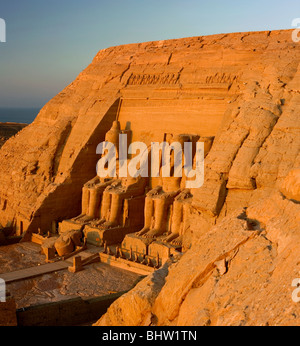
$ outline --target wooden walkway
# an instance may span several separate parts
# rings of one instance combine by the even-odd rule
[[[26,268],[11,272],[0,274],[0,278],[4,280],[6,284],[39,276],[63,270],[67,270],[71,266],[73,265],[73,256],[70,258],[52,263],[43,264],[34,267]],[[115,258],[112,256],[100,253],[100,262],[115,267],[142,275],[148,275],[156,270],[155,269],[138,263],[132,262],[119,258]],[[82,259],[83,261],[93,255],[95,255],[96,251],[91,251],[85,250],[78,254]]]
[[[70,262],[66,261],[59,261],[59,262],[44,264],[39,266],[28,268],[23,269],[11,272],[0,274],[0,278],[4,280],[5,280],[6,284],[12,282],[14,282],[20,280],[31,278],[45,274],[46,274],[66,269],[70,266]]]
[[[73,262],[73,256],[64,261],[59,261],[52,263],[43,264],[38,266],[22,269],[16,271],[0,274],[1,279],[5,280],[6,284],[17,281],[27,279],[54,272],[63,270],[68,269],[69,266],[72,266]],[[92,255],[93,253],[86,251],[84,251],[79,254],[83,259],[88,257]]]

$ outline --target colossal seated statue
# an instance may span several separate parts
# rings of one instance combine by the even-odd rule
[[[175,162],[175,153],[172,149],[170,160],[170,177],[164,177],[162,174],[162,166],[160,170],[160,184],[151,191],[147,193],[145,201],[145,209],[144,213],[145,217],[145,222],[144,227],[140,232],[136,233],[137,236],[141,236],[145,238],[155,239],[155,238],[160,236],[169,231],[170,217],[171,211],[170,209],[175,199],[180,193],[184,189],[185,177],[178,177],[174,176]],[[180,143],[181,147],[184,148],[184,143],[190,141],[190,137],[186,135],[179,135],[177,136],[169,136],[166,138],[168,143],[171,144],[175,142]],[[184,151],[178,154],[182,155],[182,164],[184,161]]]
[[[127,198],[132,198],[143,195],[145,191],[145,188],[147,183],[147,179],[142,177],[134,178],[128,177],[130,178],[122,178],[115,181],[111,184],[104,190],[103,195],[101,206],[101,219],[99,223],[104,227],[112,227],[120,224],[120,217],[122,217],[122,212],[123,200]]]
[[[192,196],[189,189],[184,189],[180,194],[175,197],[172,208],[172,212],[171,225],[166,237],[160,240],[163,242],[169,243],[176,247],[182,247],[183,234],[187,230],[188,226],[187,221],[187,215],[189,206],[191,202]]]
[[[120,135],[131,131],[121,131],[119,122],[115,120],[110,131],[106,133],[105,141],[113,144],[116,148],[115,152],[116,164],[115,173],[112,177],[99,174],[83,186],[82,193],[82,211],[79,216],[65,222],[70,225],[63,225],[62,230],[82,228],[85,236],[93,245],[113,244],[122,243],[126,249],[142,254],[154,254],[160,251],[159,246],[165,247],[162,252],[166,252],[165,248],[181,250],[183,236],[188,226],[188,214],[192,197],[191,191],[185,183],[192,178],[186,176],[184,166],[186,162],[185,151],[185,143],[189,142],[192,148],[191,163],[195,167],[195,150],[197,141],[204,142],[204,151],[206,156],[209,151],[213,141],[213,137],[201,137],[197,135],[191,135],[183,134],[179,135],[165,134],[164,139],[164,144],[168,144],[166,151],[159,149],[155,161],[152,155],[152,143],[150,153],[149,146],[143,150],[145,154],[156,162],[157,174],[149,178],[138,174],[133,177],[129,173],[129,166],[135,167],[134,156],[128,157],[128,153],[132,153],[127,146],[126,157],[119,146]],[[127,175],[121,172],[121,166],[126,162]],[[101,154],[109,156],[104,147]],[[107,169],[103,160],[101,167]],[[109,167],[110,161],[105,161]],[[170,174],[165,174],[167,170]]]
[[[114,145],[116,149],[116,168],[115,177],[101,177],[98,175],[84,185],[82,191],[82,211],[80,215],[70,220],[64,221],[63,229],[68,229],[67,222],[69,222],[69,228],[74,227],[74,223],[84,225],[87,232],[95,234],[95,242],[100,245],[106,240],[103,237],[104,232],[100,233],[96,229],[105,231],[115,228],[119,228],[120,237],[117,236],[115,231],[113,239],[121,239],[124,232],[126,233],[129,229],[125,232],[124,228],[131,226],[135,230],[136,225],[142,224],[144,203],[145,193],[145,189],[148,182],[148,178],[138,177],[134,178],[129,176],[125,177],[120,177],[119,170],[119,135],[123,133],[120,129],[119,121],[115,121],[112,126],[111,130],[106,133],[105,141]],[[128,134],[128,130],[123,132]],[[128,163],[130,160],[124,160]],[[130,216],[131,220],[128,220]]]
[[[122,244],[123,253],[133,252],[138,259],[143,261],[144,255],[158,265],[157,258],[161,260],[179,251],[182,251],[184,234],[189,228],[189,214],[193,196],[191,192],[192,188],[187,188],[187,181],[195,180],[197,177],[186,176],[184,170],[181,178],[174,175],[174,152],[172,152],[170,165],[171,169],[171,177],[163,177],[161,173],[156,186],[146,194],[144,214],[144,226],[141,231],[134,234],[127,234]],[[181,135],[167,138],[171,142],[180,142],[184,149],[183,142],[191,141],[193,145],[199,142],[203,143],[204,157],[210,152],[214,137],[204,137],[189,135]],[[192,155],[193,169],[196,168],[197,160],[194,150]]]
[[[100,206],[103,193],[106,188],[113,183],[115,179],[111,177],[102,178],[97,175],[96,177],[84,184],[82,191],[82,213],[77,217],[73,220],[85,222],[91,220],[96,219],[100,217]],[[115,146],[116,150],[116,154],[118,158],[118,154],[119,136],[121,132],[120,125],[119,121],[114,121],[110,130],[106,134],[105,138],[105,142],[110,142]]]
[[[100,209],[101,197],[104,191],[109,185],[113,183],[113,179],[111,178],[107,179],[103,179],[97,176],[91,180],[84,185],[82,191],[82,214],[77,217],[73,220],[81,221],[83,222],[95,219],[100,217]]]
[[[169,243],[176,247],[182,247],[183,240],[183,236],[185,232],[189,227],[188,220],[188,214],[193,195],[192,194],[191,189],[185,188],[175,197],[172,207],[172,215],[170,227],[166,237],[162,238],[160,242]],[[208,155],[213,143],[214,137],[200,137],[198,141],[204,143],[204,158]],[[196,164],[195,160],[196,158],[194,156],[193,165],[194,169]]]

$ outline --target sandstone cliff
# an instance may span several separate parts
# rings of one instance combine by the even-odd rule
[[[177,263],[169,263],[152,277],[145,279],[131,292],[114,303],[105,316],[99,321],[98,325],[203,325],[300,324],[300,307],[291,300],[293,279],[297,278],[300,269],[297,255],[300,226],[299,189],[300,145],[300,118],[298,114],[300,99],[300,45],[292,42],[291,31],[240,33],[135,44],[105,49],[99,52],[89,67],[80,74],[77,79],[44,107],[34,122],[5,144],[0,151],[0,221],[3,226],[12,223],[18,232],[49,228],[52,220],[60,220],[80,214],[81,186],[95,175],[96,148],[117,116],[123,127],[132,129],[134,140],[163,140],[163,133],[200,132],[205,136],[216,136],[213,146],[205,161],[205,183],[202,188],[193,191],[194,198],[190,212],[190,226],[184,237],[185,254]]]

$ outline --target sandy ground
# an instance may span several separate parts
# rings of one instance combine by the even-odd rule
[[[63,300],[80,296],[83,297],[96,297],[124,291],[131,289],[140,277],[138,274],[111,267],[105,264],[99,263],[95,263],[84,267],[86,268],[82,271],[74,274],[66,270],[56,272],[29,279],[14,282],[7,284],[7,289],[16,301],[17,308],[27,307],[31,305],[35,305]],[[17,270],[36,266],[45,263],[45,256],[41,254],[39,245],[32,243],[21,243],[12,245],[0,247],[0,274]]]

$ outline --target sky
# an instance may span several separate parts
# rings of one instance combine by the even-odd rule
[[[6,24],[6,43],[0,42],[0,107],[35,107],[40,108],[75,79],[80,72],[89,65],[98,51],[105,48],[122,44],[233,32],[287,29],[292,29],[292,20],[300,17],[300,0],[253,0],[249,1],[225,0],[101,0],[0,0],[0,18],[4,19]]]

